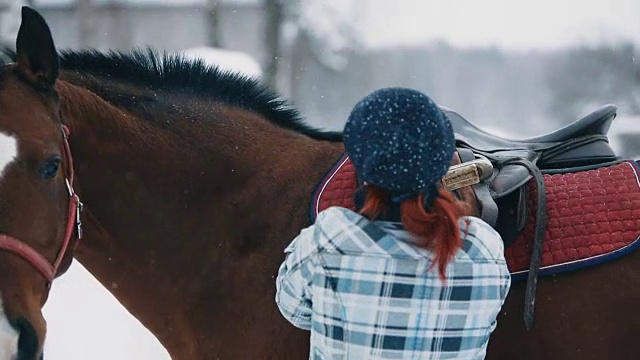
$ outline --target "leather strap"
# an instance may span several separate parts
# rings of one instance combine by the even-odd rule
[[[477,199],[481,206],[479,210],[480,218],[494,228],[498,218],[498,207],[491,195],[487,180],[474,185],[473,186]],[[465,148],[457,148],[462,163],[475,160],[475,156],[472,150]]]
[[[55,271],[54,267],[50,262],[31,246],[10,236],[1,233],[0,238],[0,250],[7,251],[17,255],[22,259],[26,259],[28,264],[34,267],[47,281],[51,281],[55,275]]]
[[[539,269],[540,269],[543,246],[543,242],[545,238],[545,232],[547,224],[547,207],[546,186],[544,182],[544,176],[538,167],[530,161],[522,159],[514,159],[507,162],[511,164],[518,164],[526,167],[532,175],[536,183],[537,189],[537,199],[535,221],[535,227],[532,252],[526,287],[524,313],[524,319],[527,330],[530,331],[533,324],[536,293]]]
[[[547,205],[546,188],[543,174],[533,161],[521,158],[514,158],[510,159],[493,159],[500,163],[502,167],[509,165],[520,165],[525,167],[533,177],[537,187],[537,199],[535,219],[535,227],[532,251],[526,287],[524,311],[523,315],[526,329],[530,331],[533,325],[538,275],[540,269],[543,246],[547,224]],[[481,218],[494,228],[498,217],[498,208],[490,192],[488,185],[492,178],[475,185],[474,189],[479,202],[481,203],[482,209],[480,210]],[[458,150],[462,163],[476,158],[472,150],[463,148]]]

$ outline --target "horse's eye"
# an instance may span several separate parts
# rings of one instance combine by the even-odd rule
[[[42,164],[40,168],[40,175],[44,180],[50,179],[54,177],[58,171],[59,167],[61,161],[60,158],[52,158],[45,160]]]

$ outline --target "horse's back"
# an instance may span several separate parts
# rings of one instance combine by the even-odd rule
[[[640,291],[640,252],[636,250],[630,254],[618,259],[580,270],[542,278],[539,280],[536,304],[535,325],[531,332],[526,331],[521,317],[513,314],[522,314],[525,290],[525,282],[513,284],[498,320],[498,326],[490,341],[487,360],[518,359],[526,360],[541,359],[583,360],[590,359],[640,359],[640,344],[636,336],[640,333],[640,314],[637,310]]]

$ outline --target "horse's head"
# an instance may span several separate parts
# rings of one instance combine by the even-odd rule
[[[0,360],[20,359],[31,360],[41,358],[46,326],[41,310],[48,295],[51,280],[67,270],[72,258],[72,249],[78,230],[76,226],[78,200],[71,186],[73,172],[69,150],[61,121],[55,85],[58,73],[58,58],[48,25],[39,14],[28,8],[23,8],[21,25],[16,42],[16,62],[0,67]]]

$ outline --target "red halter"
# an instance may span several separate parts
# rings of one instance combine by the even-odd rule
[[[53,264],[36,250],[29,245],[15,238],[5,234],[0,234],[0,249],[14,253],[33,266],[47,281],[47,287],[49,287],[56,276],[60,265],[66,253],[75,233],[77,241],[82,237],[82,226],[80,218],[80,214],[82,210],[82,204],[78,196],[74,191],[73,186],[73,178],[74,174],[72,158],[70,148],[68,142],[69,129],[64,125],[62,126],[63,138],[62,150],[66,168],[65,180],[68,193],[70,198],[69,203],[68,221],[63,242],[55,260]]]

